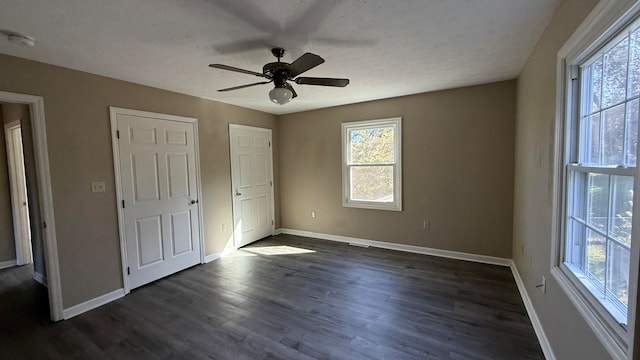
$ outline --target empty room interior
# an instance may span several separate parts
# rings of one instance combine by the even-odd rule
[[[640,359],[640,332],[636,332],[640,223],[633,215],[640,190],[637,167],[640,102],[640,0],[330,1],[319,0],[65,1],[52,2],[0,0],[0,215],[0,359],[167,359]]]

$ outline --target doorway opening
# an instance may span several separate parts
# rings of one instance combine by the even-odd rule
[[[44,115],[44,105],[42,97],[5,92],[0,91],[0,119],[2,136],[0,136],[0,201],[4,206],[0,206],[0,268],[11,268],[2,271],[7,275],[7,271],[11,271],[15,278],[28,280],[27,274],[40,283],[46,286],[50,319],[56,321],[63,319],[63,313],[53,207]],[[19,270],[13,271],[11,267],[22,264]]]

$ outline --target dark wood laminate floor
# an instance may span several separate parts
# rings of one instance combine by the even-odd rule
[[[133,291],[124,298],[69,320],[57,323],[48,322],[46,290],[32,280],[0,287],[0,359],[492,359],[544,359],[543,355],[511,274],[508,268],[372,248],[361,248],[338,243],[279,234],[258,242],[232,255],[205,265],[200,265]]]

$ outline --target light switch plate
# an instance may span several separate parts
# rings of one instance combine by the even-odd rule
[[[91,190],[93,193],[100,192],[105,192],[106,190],[106,185],[104,181],[94,181],[92,182],[91,183]]]

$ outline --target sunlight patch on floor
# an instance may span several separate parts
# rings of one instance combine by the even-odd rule
[[[244,257],[254,257],[259,255],[245,252],[241,249],[236,251],[235,251],[224,255],[224,258]]]
[[[251,254],[264,255],[290,255],[294,254],[315,253],[315,251],[291,246],[281,245],[283,246],[273,246],[253,247],[241,249],[237,252],[247,252]]]

